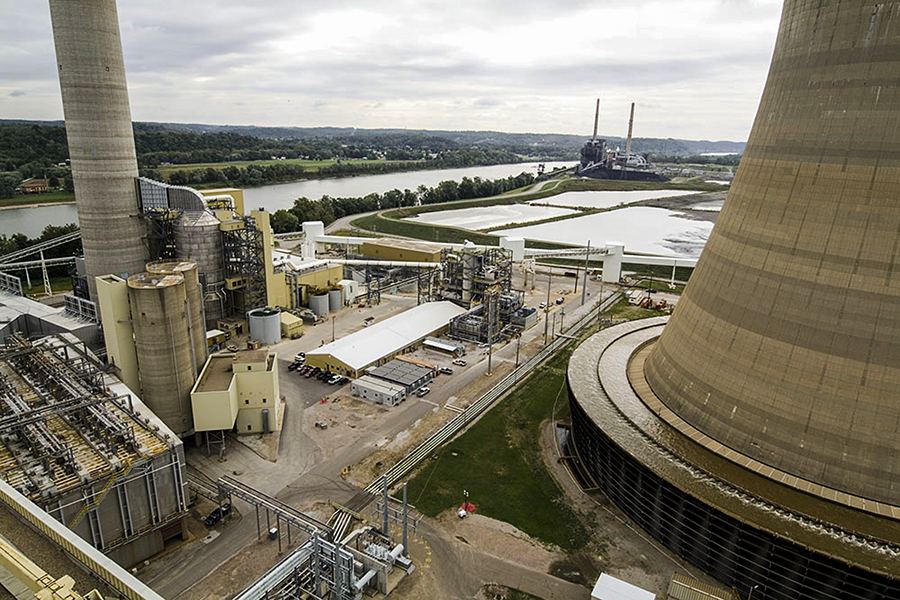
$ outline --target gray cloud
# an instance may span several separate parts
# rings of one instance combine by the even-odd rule
[[[338,4],[274,0],[252,3],[241,0],[120,0],[118,8],[133,116],[137,120],[275,125],[451,128],[580,133],[590,126],[593,98],[603,97],[603,123],[624,123],[629,102],[638,101],[642,136],[744,139],[752,122],[774,43],[781,0],[632,0],[626,4],[602,0],[521,0],[517,2],[460,0],[451,4],[429,0],[346,0]],[[0,23],[0,112],[12,118],[56,119],[62,116],[47,3],[0,0],[0,13],[17,16]],[[23,90],[28,90],[29,103],[3,102]]]

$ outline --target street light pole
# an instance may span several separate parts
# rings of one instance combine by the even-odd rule
[[[332,319],[332,342],[336,341],[335,340],[335,322],[336,316],[333,316]]]
[[[547,344],[547,340],[549,320],[549,315],[548,315],[550,303],[550,292],[552,280],[552,269],[548,266],[548,279],[547,298],[544,309],[545,317],[544,315],[545,320],[544,343]]]
[[[516,359],[515,368],[518,368],[519,364],[519,352],[521,336],[521,331],[516,337],[517,341],[516,352]]]

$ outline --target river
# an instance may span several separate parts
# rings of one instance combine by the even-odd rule
[[[303,197],[316,200],[325,195],[336,197],[361,197],[371,193],[383,193],[392,189],[415,189],[420,185],[433,187],[446,180],[460,180],[464,177],[490,179],[504,178],[525,172],[536,173],[538,163],[509,164],[452,169],[416,171],[365,176],[303,181],[244,189],[245,208],[252,209],[263,207],[271,212],[292,207],[294,198]],[[23,233],[29,237],[38,237],[47,225],[64,225],[78,221],[75,205],[53,205],[0,210],[0,235]],[[574,162],[545,162],[547,169],[563,166],[571,166]]]

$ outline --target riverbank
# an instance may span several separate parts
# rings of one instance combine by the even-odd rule
[[[43,194],[17,195],[12,198],[8,198],[0,199],[0,210],[15,209],[31,207],[40,207],[56,205],[75,204],[75,195],[71,192],[49,192]]]

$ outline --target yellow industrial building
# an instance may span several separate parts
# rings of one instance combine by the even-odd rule
[[[397,356],[413,349],[423,342],[425,338],[437,334],[445,329],[452,318],[467,312],[452,302],[442,301],[423,304],[385,320],[306,353],[306,363],[342,375],[355,378],[360,377],[368,367],[382,365]]]
[[[411,240],[391,239],[378,239],[364,242],[360,248],[361,253],[366,257],[384,260],[416,262],[426,262],[437,263],[441,261],[441,247]]]
[[[191,393],[195,432],[233,430],[240,434],[261,433],[281,430],[282,414],[276,354],[258,350],[213,355],[209,359]]]

